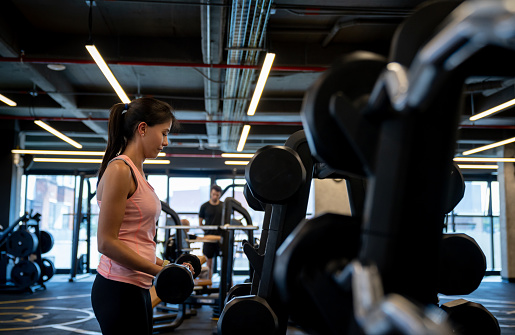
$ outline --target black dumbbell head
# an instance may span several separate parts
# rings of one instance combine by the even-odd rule
[[[284,203],[292,197],[306,180],[306,171],[298,154],[290,148],[283,146],[265,146],[257,151],[245,169],[245,177],[250,190],[255,199],[266,204],[277,204]]]
[[[175,304],[183,303],[192,293],[194,286],[193,277],[191,271],[186,266],[174,264],[170,264],[163,268],[154,279],[154,283],[157,296],[164,302]]]

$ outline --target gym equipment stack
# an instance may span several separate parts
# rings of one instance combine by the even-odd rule
[[[48,252],[52,249],[54,242],[53,236],[48,232],[40,229],[39,224],[41,215],[39,213],[33,214],[26,213],[0,233],[0,291],[33,291],[46,288],[44,283],[54,276],[56,270],[54,264],[50,259],[44,258],[41,255]]]
[[[513,76],[511,64],[514,55],[515,13],[507,2],[477,1],[439,1],[425,4],[402,24],[396,34],[389,59],[369,52],[359,52],[343,57],[314,84],[306,94],[302,109],[303,124],[309,146],[309,158],[305,161],[292,147],[265,147],[257,151],[246,170],[249,205],[270,211],[268,225],[264,230],[266,246],[254,249],[247,246],[246,252],[256,271],[250,295],[239,296],[237,292],[226,305],[218,324],[219,334],[252,333],[285,334],[285,323],[289,318],[310,333],[319,334],[477,334],[500,334],[499,324],[490,312],[480,304],[460,299],[439,306],[438,294],[468,295],[478,287],[485,273],[486,263],[483,252],[473,239],[463,234],[443,234],[444,218],[460,201],[464,193],[464,181],[457,165],[453,163],[459,122],[462,87],[467,77],[480,75]],[[335,175],[343,176],[356,188],[351,189],[352,216],[327,214],[301,222],[307,193],[299,194],[317,174],[326,176]],[[301,207],[295,215],[292,210]]]

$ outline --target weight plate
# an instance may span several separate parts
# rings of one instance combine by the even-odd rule
[[[42,230],[40,232],[40,237],[39,242],[42,254],[49,252],[53,247],[54,243],[54,239],[52,234],[46,231]]]
[[[437,292],[447,295],[466,295],[471,293],[477,289],[485,275],[486,267],[486,258],[480,247],[473,238],[465,234],[457,233],[459,234],[443,234],[440,248],[437,277]]]
[[[279,326],[279,322],[276,315],[265,299],[258,296],[243,296],[236,297],[229,301],[224,307],[217,324],[218,334],[227,335],[238,335],[242,334],[249,335],[276,334]]]
[[[174,264],[170,264],[161,270],[154,279],[154,284],[157,296],[164,302],[174,304],[178,304],[182,303],[190,296],[193,291],[194,285],[192,274],[185,266]]]
[[[6,245],[7,253],[12,255],[16,257],[26,257],[35,252],[37,248],[38,244],[38,240],[35,234],[31,233],[25,229],[20,228],[9,237]]]
[[[373,156],[379,132],[372,127],[361,128],[367,121],[362,112],[368,100],[368,96],[372,91],[376,82],[387,63],[386,59],[379,55],[362,51],[345,56],[334,63],[332,67],[323,73],[305,94],[301,112],[302,121],[311,152],[318,161],[326,163],[332,168],[361,176],[367,176],[367,170],[363,157]],[[331,113],[331,100],[338,95],[345,96],[349,108],[344,108],[337,112],[344,114],[336,119]],[[343,130],[338,119],[342,118],[348,121],[351,132]],[[358,143],[366,144],[366,147],[357,148]]]
[[[340,270],[349,262],[359,255],[361,224],[359,218],[342,215],[327,213],[302,222],[296,227],[277,251],[277,257],[274,269],[274,278],[280,297],[287,306],[290,312],[290,318],[305,329],[308,333],[325,334],[335,333],[325,318],[333,312],[341,313],[341,317],[337,321],[343,329],[351,322],[348,316],[343,316],[343,311],[352,300],[337,285],[332,278],[336,272]],[[313,283],[319,282],[318,278],[326,278],[330,280],[324,280],[324,286],[317,289],[325,291],[323,295],[317,293]],[[334,293],[324,294],[330,291]]]
[[[245,177],[250,190],[252,194],[258,201],[268,204],[278,204],[286,202],[291,196],[295,194],[302,184],[306,179],[306,171],[302,162],[298,154],[293,149],[283,146],[265,146],[257,151],[254,156],[247,165],[245,171]]]
[[[225,305],[231,300],[236,297],[250,295],[251,291],[252,283],[242,283],[234,285],[229,291],[228,291],[225,299],[224,304]]]
[[[42,263],[41,273],[42,279],[45,282],[51,279],[56,272],[56,269],[54,263],[48,259],[44,258],[43,258],[41,263]]]
[[[459,167],[458,167],[457,163],[453,162],[451,169],[446,200],[444,204],[444,214],[451,212],[462,199],[464,195],[465,191],[465,183],[464,178]]]
[[[497,319],[483,305],[462,299],[457,299],[444,304],[440,307],[448,313],[448,319],[453,329],[453,332],[457,334],[482,334],[497,335],[502,333]]]
[[[197,278],[200,274],[201,270],[201,264],[200,260],[197,256],[190,254],[181,254],[177,259],[175,263],[179,265],[183,263],[189,263],[193,266],[194,272],[193,278]]]
[[[41,273],[40,268],[38,264],[27,260],[23,260],[15,264],[11,272],[11,280],[17,285],[22,288],[27,288],[36,283],[40,277]]]

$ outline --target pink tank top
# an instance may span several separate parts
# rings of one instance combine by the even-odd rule
[[[136,190],[132,196],[127,199],[125,213],[119,233],[119,239],[126,244],[134,251],[144,258],[154,263],[156,262],[156,245],[154,238],[156,231],[156,222],[158,221],[161,210],[161,204],[159,199],[155,193],[153,188],[139,172],[128,156],[124,155],[120,155],[110,161],[121,159],[130,167],[137,182]],[[132,284],[142,288],[148,289],[152,286],[153,276],[142,272],[133,270],[123,266],[102,254],[99,264],[97,268],[97,272],[104,277],[112,280]],[[101,201],[97,202],[101,207]]]

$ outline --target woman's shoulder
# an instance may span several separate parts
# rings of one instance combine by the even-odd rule
[[[107,168],[112,167],[116,168],[117,169],[125,169],[130,170],[130,168],[127,162],[122,158],[114,158],[109,164]]]
[[[98,185],[97,190],[97,198],[101,200],[104,188],[108,187],[112,190],[119,190],[120,192],[131,191],[125,188],[130,188],[131,184],[130,180],[132,177],[131,169],[124,161],[120,160],[115,160],[110,163],[107,167]]]
[[[120,159],[116,159],[111,162],[107,167],[105,171],[105,174],[124,178],[125,177],[131,177],[131,167],[124,161]]]

